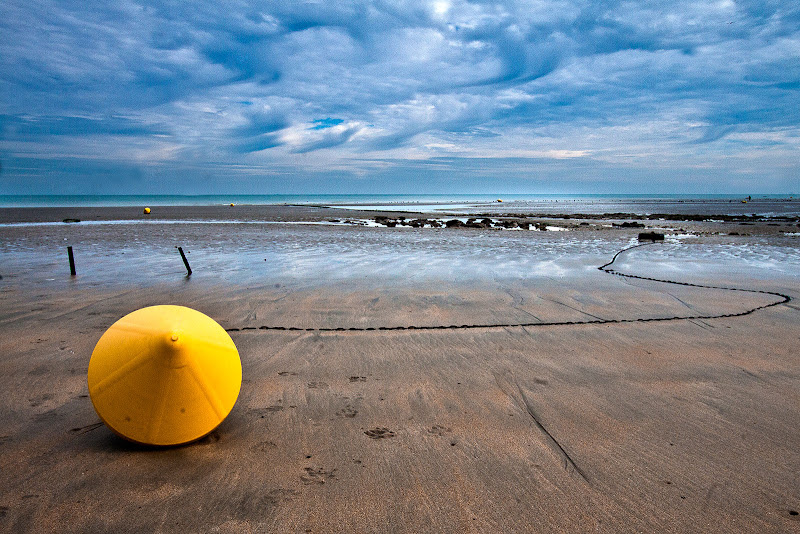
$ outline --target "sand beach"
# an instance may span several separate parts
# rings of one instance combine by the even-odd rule
[[[525,221],[525,211],[425,214],[289,205],[159,207],[146,217],[140,207],[0,209],[0,387],[4,393],[0,408],[0,532],[795,532],[800,528],[800,231],[794,216],[717,219],[648,220],[589,213],[531,210],[531,230],[500,226],[499,221]],[[243,381],[238,403],[223,424],[202,440],[182,447],[158,449],[133,445],[117,437],[100,422],[87,395],[86,371],[94,345],[105,330],[126,313],[153,304],[180,304],[205,312],[228,330],[242,357]],[[386,226],[375,219],[393,220],[493,219],[486,228]],[[638,244],[638,231],[665,232],[666,241],[622,252],[610,268],[631,278],[597,270],[622,250]],[[74,247],[78,275],[70,277],[65,247]],[[194,274],[188,278],[176,247],[185,249]]]

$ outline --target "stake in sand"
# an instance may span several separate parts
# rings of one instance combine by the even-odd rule
[[[192,272],[192,271],[185,254],[182,249],[182,247],[177,247],[185,266],[187,270],[187,276],[191,276]]]
[[[70,269],[71,276],[76,276],[76,270],[75,266],[73,250],[72,246],[68,246],[67,249],[68,253],[68,257]]]
[[[111,326],[99,340],[92,354],[88,370],[88,388],[94,408],[102,420],[112,431],[126,439],[143,444],[164,446],[184,444],[199,439],[214,430],[228,415],[236,402],[241,387],[242,369],[238,352],[228,333],[211,318],[195,310],[180,306],[162,305],[143,308],[126,315]]]

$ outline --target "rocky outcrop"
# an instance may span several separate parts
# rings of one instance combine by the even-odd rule
[[[663,233],[653,232],[642,232],[638,234],[638,239],[640,242],[645,241],[663,241],[665,237]]]

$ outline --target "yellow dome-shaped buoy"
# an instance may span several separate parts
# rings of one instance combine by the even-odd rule
[[[149,207],[145,207],[143,211],[144,214],[149,214],[151,213],[151,209]]]
[[[213,319],[195,310],[183,306],[161,305],[139,309],[125,316],[112,325],[101,337],[92,354],[88,369],[88,384],[91,400],[98,415],[109,428],[120,436],[138,443],[163,446],[184,444],[201,438],[216,428],[227,416],[235,404],[241,387],[242,369],[238,352],[228,333]]]

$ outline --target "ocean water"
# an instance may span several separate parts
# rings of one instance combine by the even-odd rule
[[[320,285],[370,286],[436,284],[437,280],[462,284],[576,280],[597,275],[596,267],[608,261],[616,251],[630,245],[630,236],[571,232],[465,232],[430,229],[353,227],[331,223],[311,224],[301,221],[274,222],[229,220],[223,214],[216,220],[95,220],[74,224],[58,222],[0,224],[0,273],[2,286],[36,284],[152,285],[182,280],[185,270],[175,247],[182,246],[194,270],[193,280],[239,284],[277,283],[305,287]],[[302,195],[216,196],[80,196],[0,197],[3,206],[83,206],[275,204],[315,204],[363,209],[426,210],[436,215],[463,216],[482,213],[667,213],[800,215],[800,200],[792,197],[756,197],[743,204],[742,199],[711,195],[617,196],[613,195],[553,196],[508,196],[501,201],[488,195]],[[798,279],[800,275],[800,241],[790,234],[768,238],[723,238],[698,240],[696,236],[683,236],[650,251],[629,254],[652,273],[687,278],[709,276]],[[68,277],[66,246],[74,246],[79,276],[74,281]]]
[[[796,195],[759,195],[749,198],[739,195],[624,195],[616,194],[552,195],[518,194],[505,195],[473,194],[390,195],[339,195],[333,194],[317,195],[305,194],[301,195],[30,195],[26,196],[0,195],[0,208],[25,207],[71,207],[86,206],[93,207],[136,206],[207,206],[235,204],[242,205],[317,205],[364,210],[381,210],[472,215],[486,213],[576,214],[630,213],[639,214],[667,213],[672,214],[746,215],[800,217],[800,198]]]
[[[367,288],[435,286],[439,281],[469,286],[473,284],[544,283],[571,284],[610,277],[597,271],[597,267],[609,261],[616,251],[637,243],[630,235],[568,232],[465,232],[442,229],[406,229],[351,227],[324,225],[239,223],[219,221],[213,224],[198,221],[159,225],[122,222],[110,224],[72,225],[5,226],[0,229],[0,286],[145,286],[184,283],[186,272],[176,247],[184,248],[194,273],[190,282],[261,286],[276,284],[294,288],[331,287]],[[633,251],[619,261],[620,268],[630,273],[644,269],[648,274],[689,281],[744,278],[800,280],[800,243],[796,236],[754,237],[703,237],[670,237],[667,243]],[[69,277],[66,246],[74,247],[78,278]]]
[[[203,206],[235,204],[254,205],[294,204],[303,205],[355,205],[364,206],[384,204],[391,205],[406,205],[440,203],[487,203],[497,200],[493,195],[448,194],[435,195],[325,194],[285,194],[239,195],[232,195],[0,195],[0,207],[96,206]]]
[[[69,279],[66,246],[74,247],[79,282],[88,281],[102,285],[163,283],[182,279],[186,271],[175,247],[182,246],[193,269],[193,280],[239,284],[279,283],[303,287],[336,284],[371,286],[424,283],[439,280],[455,282],[546,277],[558,278],[593,269],[598,261],[608,258],[621,243],[610,243],[604,239],[558,239],[554,233],[534,240],[525,237],[523,232],[478,233],[428,229],[424,230],[286,224],[188,223],[165,225],[133,224],[57,225],[17,226],[0,228],[0,272],[5,283],[48,282],[60,284]]]

